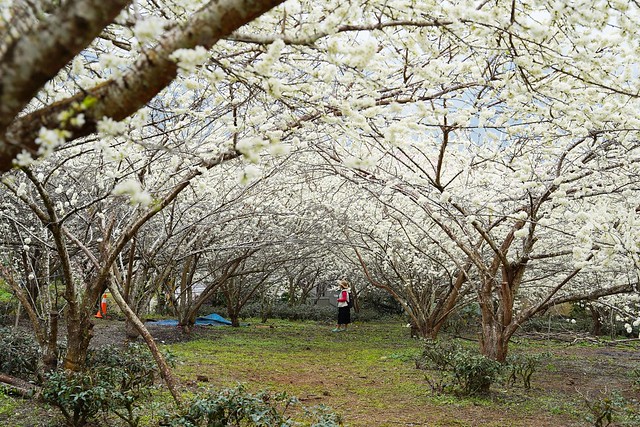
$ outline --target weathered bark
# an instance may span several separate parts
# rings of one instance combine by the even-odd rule
[[[499,247],[491,239],[485,231],[476,226],[477,229],[494,251],[494,256],[492,262],[483,272],[483,280],[478,293],[478,301],[480,306],[482,323],[480,345],[480,352],[486,357],[503,363],[507,357],[509,341],[512,335],[519,327],[519,323],[513,321],[513,313],[515,296],[527,266],[528,258],[522,258],[518,261],[511,263],[507,260],[506,256],[515,238],[515,232],[525,225],[525,221],[518,221],[507,234]],[[501,272],[500,286],[496,283],[498,272]],[[528,251],[532,249],[533,242],[528,242]]]
[[[152,336],[142,322],[126,303],[116,286],[110,284],[109,289],[113,298],[127,318],[137,329],[147,345],[160,371],[160,374],[175,401],[179,406],[182,402],[182,398],[177,389],[177,382],[169,366],[159,350]]]
[[[67,342],[67,349],[63,364],[64,369],[75,371],[80,371],[84,368],[89,345],[92,338],[94,325],[93,320],[94,303],[102,292],[102,288],[97,292],[88,289],[82,300],[75,304],[69,303],[66,310]]]
[[[0,382],[8,386],[9,386],[10,390],[24,397],[31,397],[35,396],[37,397],[40,391],[40,388],[21,379],[0,373]]]
[[[592,328],[591,332],[593,336],[598,336],[602,335],[602,330],[603,324],[601,320],[601,314],[596,308],[589,304],[588,309],[591,315],[592,321]]]
[[[480,343],[480,350],[481,354],[490,359],[500,362],[504,362],[506,359],[508,351],[508,339],[505,339],[504,330],[498,322],[494,321],[488,321],[483,318],[482,327],[482,333]]]
[[[42,359],[45,371],[48,372],[55,370],[58,362],[57,346],[57,342],[59,313],[56,310],[49,313],[50,325],[50,331],[49,331],[47,343]]]
[[[233,327],[239,327],[240,325],[238,313],[237,313],[233,310],[229,313],[230,317],[231,325]]]

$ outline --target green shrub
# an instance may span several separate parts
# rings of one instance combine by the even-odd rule
[[[283,302],[278,302],[269,306],[269,312],[265,317],[269,318],[284,319],[294,321],[302,321],[306,320],[319,321],[326,321],[332,319],[336,316],[337,309],[329,306],[301,305],[297,305],[291,306]],[[245,305],[241,312],[241,317],[246,318],[259,318],[263,317],[263,312],[264,308],[259,302]]]
[[[113,414],[132,427],[138,426],[140,422],[139,409],[144,398],[149,396],[158,370],[147,348],[133,343],[126,348],[106,347],[89,354],[87,358],[87,371],[77,373],[60,371],[49,374],[43,390],[43,399],[60,409],[68,425],[75,427],[84,425],[99,413]]]
[[[202,426],[211,427],[283,427],[296,425],[295,421],[287,415],[288,409],[299,403],[296,398],[287,396],[285,393],[273,394],[265,391],[254,394],[248,393],[242,385],[236,387],[196,396],[185,410],[178,414],[167,414],[160,425],[172,427],[198,427]],[[340,417],[325,408],[305,411],[307,419],[305,424],[314,427],[336,427],[342,425]]]
[[[9,324],[15,315],[15,311],[17,306],[17,299],[13,295],[8,285],[0,278],[0,325]]]
[[[45,401],[60,409],[69,427],[82,427],[100,411],[108,398],[108,388],[110,384],[102,382],[90,372],[57,371],[48,374],[42,395]]]
[[[148,397],[157,375],[157,366],[146,346],[134,343],[129,345],[123,350],[119,350],[115,347],[106,347],[90,354],[88,358],[90,366],[95,370],[98,377],[111,385],[109,392],[109,400],[103,407],[104,411],[113,413],[132,427],[137,426],[140,420],[138,409],[143,399]]]
[[[537,370],[543,359],[548,357],[548,354],[544,353],[545,354],[510,354],[507,358],[505,367],[508,371],[507,379],[507,383],[512,385],[521,380],[525,389],[531,389],[531,377]]]
[[[2,284],[0,282],[0,303],[9,302],[13,301],[13,296],[8,290],[4,288]]]
[[[488,393],[491,385],[502,371],[502,365],[498,362],[487,358],[482,355],[466,349],[454,340],[444,343],[437,341],[428,341],[422,354],[416,361],[416,368],[437,370],[448,377],[449,381],[430,381],[430,383],[438,385],[439,391],[447,391],[447,382],[454,391],[464,395],[476,395]]]
[[[465,352],[456,354],[453,371],[454,376],[464,395],[465,394],[485,394],[489,392],[491,385],[500,373],[502,366],[499,362],[489,359],[482,355],[469,352]]]
[[[32,335],[22,332],[16,332],[9,328],[0,328],[0,360],[0,372],[26,379],[33,379],[37,375],[38,365],[40,358],[40,352],[39,347]]]
[[[616,426],[636,426],[640,425],[640,408],[637,401],[633,402],[626,399],[616,390],[604,393],[592,398],[587,395],[582,395],[583,401],[587,411],[585,418],[593,427],[605,427],[610,425],[615,422]]]

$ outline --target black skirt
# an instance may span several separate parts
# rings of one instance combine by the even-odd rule
[[[341,325],[345,325],[350,323],[350,308],[348,307],[338,307],[338,319],[337,323]]]

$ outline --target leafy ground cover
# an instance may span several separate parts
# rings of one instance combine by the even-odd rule
[[[342,415],[349,426],[504,426],[523,427],[591,425],[587,402],[599,402],[613,392],[631,401],[640,397],[633,373],[640,365],[638,342],[614,347],[517,338],[511,348],[512,353],[549,353],[533,376],[530,391],[519,385],[495,384],[489,396],[473,398],[434,393],[428,380],[429,374],[417,369],[415,360],[422,350],[422,341],[409,338],[408,330],[399,322],[357,324],[349,332],[331,333],[331,326],[310,322],[271,321],[268,325],[256,324],[239,328],[220,327],[198,328],[190,339],[185,339],[175,327],[152,327],[152,333],[177,359],[175,371],[188,392],[196,392],[206,387],[232,387],[242,382],[251,392],[267,389],[277,392],[284,391],[299,398],[305,406],[327,405]],[[38,422],[54,420],[49,409],[41,407],[26,409],[32,403],[0,394],[0,424],[18,426],[56,425]],[[97,325],[95,344],[99,345],[123,338],[122,323],[110,320]],[[615,417],[612,426],[632,425],[628,418]]]

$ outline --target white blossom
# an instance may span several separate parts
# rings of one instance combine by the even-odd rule
[[[166,24],[165,20],[158,17],[150,16],[143,19],[137,21],[135,25],[133,30],[134,34],[138,40],[142,43],[152,42],[156,40],[163,32]]]
[[[149,206],[153,202],[153,198],[148,192],[144,190],[138,181],[131,179],[129,180],[123,181],[117,184],[112,193],[115,195],[125,195],[129,196],[132,205],[136,205]]]
[[[523,238],[527,236],[528,234],[528,230],[525,228],[520,228],[514,232],[514,237],[517,238]]]
[[[120,122],[114,120],[109,117],[103,117],[97,124],[97,129],[100,134],[110,136],[116,136],[121,134],[126,131],[126,123]]]
[[[37,139],[36,137],[36,142],[39,146],[38,154],[41,155],[46,156],[52,153],[55,149],[64,144],[66,137],[70,136],[70,133],[68,131],[53,129],[49,129],[41,126]]]
[[[209,59],[209,53],[203,46],[198,46],[193,49],[179,49],[173,52],[170,56],[171,59],[176,62],[179,68],[184,72],[194,72],[198,66],[202,64]]]
[[[259,179],[262,173],[261,169],[254,165],[249,164],[244,167],[244,169],[240,170],[237,177],[238,181],[241,185],[248,185],[258,179]]]

